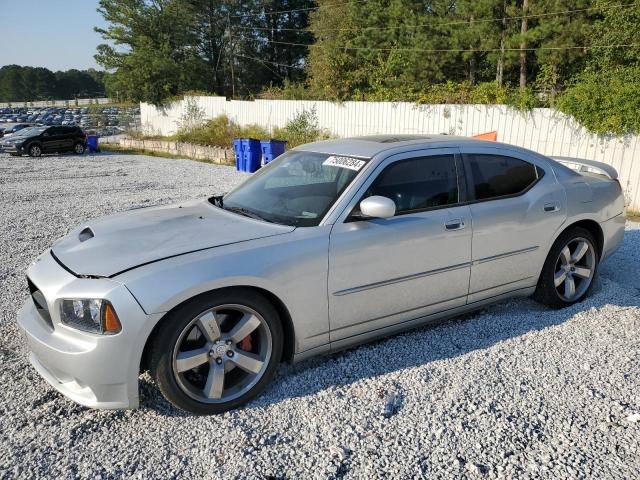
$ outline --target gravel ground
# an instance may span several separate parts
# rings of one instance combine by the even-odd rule
[[[142,407],[134,411],[93,411],[74,404],[51,389],[28,364],[24,342],[15,323],[15,313],[27,296],[24,273],[28,263],[71,227],[91,217],[130,208],[201,197],[226,190],[247,177],[228,168],[187,161],[134,156],[106,155],[77,157],[68,156],[33,159],[0,156],[0,382],[0,478],[174,477],[201,478],[499,478],[640,478],[640,225],[629,223],[622,249],[603,264],[593,295],[583,303],[561,311],[550,311],[527,299],[502,303],[473,315],[415,331],[329,357],[315,359],[293,366],[282,366],[275,383],[245,409],[213,417],[195,417],[175,410],[158,395],[147,376],[141,377]]]

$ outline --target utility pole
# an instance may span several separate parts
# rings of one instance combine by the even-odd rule
[[[230,66],[232,82],[232,99],[235,98],[235,85],[234,62],[234,49],[232,33],[230,18],[229,12],[227,12],[228,28],[230,53]]]
[[[521,33],[522,37],[520,45],[520,76],[519,85],[521,90],[525,90],[527,79],[527,66],[526,51],[527,43],[525,38],[528,28],[528,21],[527,17],[529,4],[528,0],[523,0],[522,7],[522,14],[523,16],[521,24]]]
[[[500,41],[500,51],[499,58],[497,63],[497,67],[496,80],[499,87],[503,86],[504,59],[505,52],[505,48],[506,24],[506,0],[503,1],[502,18],[502,25]]]

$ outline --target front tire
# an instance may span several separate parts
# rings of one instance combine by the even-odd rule
[[[588,230],[578,227],[574,227],[562,233],[554,243],[544,264],[533,298],[538,302],[557,309],[582,301],[591,291],[599,262],[599,254],[594,236]]]
[[[159,389],[168,401],[180,409],[197,414],[215,414],[239,407],[258,395],[272,380],[281,357],[283,346],[283,330],[276,310],[266,298],[251,289],[235,289],[198,296],[175,309],[166,316],[153,340],[150,367]]]
[[[29,156],[34,157],[40,157],[42,153],[42,149],[41,146],[36,144],[37,145],[33,145],[29,146],[28,150]]]

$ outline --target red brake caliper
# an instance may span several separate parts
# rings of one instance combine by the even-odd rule
[[[251,351],[252,349],[252,342],[251,335],[248,335],[238,343],[239,348],[245,351]]]

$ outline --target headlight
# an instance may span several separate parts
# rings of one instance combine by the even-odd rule
[[[60,316],[62,323],[71,327],[87,332],[105,334],[113,334],[118,333],[121,329],[121,325],[117,315],[113,307],[108,301],[101,299],[63,299],[60,304]]]

